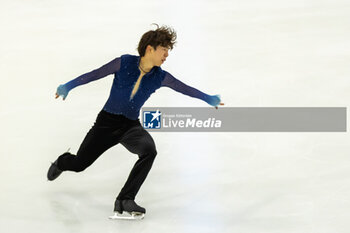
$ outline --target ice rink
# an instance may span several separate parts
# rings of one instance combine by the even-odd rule
[[[114,201],[138,157],[119,145],[107,151],[90,167],[82,173],[65,172],[54,182],[47,181],[46,174],[50,163],[69,148],[75,153],[107,99],[113,79],[112,75],[72,90],[65,101],[54,99],[56,87],[98,67],[125,53],[138,55],[136,48],[143,33],[156,28],[151,23],[171,26],[177,33],[177,43],[162,67],[183,82],[211,95],[220,94],[226,107],[349,107],[350,93],[350,3],[346,0],[265,0],[200,0],[159,1],[73,0],[50,1],[38,0],[2,0],[0,11],[1,126],[0,167],[0,232],[13,233],[25,232],[76,233],[104,232],[143,233],[165,232],[178,233],[348,233],[350,229],[350,138],[349,132],[327,133],[249,133],[231,132],[194,133],[151,132],[159,152],[152,169],[135,201],[148,210],[143,221],[112,221],[107,218],[112,214]],[[143,106],[182,107],[209,107],[205,102],[178,93],[168,88],[160,88]]]

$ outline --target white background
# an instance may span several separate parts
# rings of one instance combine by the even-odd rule
[[[143,33],[155,28],[152,23],[171,26],[178,32],[178,42],[162,67],[187,84],[209,94],[220,94],[226,107],[348,107],[350,94],[350,44],[350,6],[347,0],[270,0],[262,1],[254,0],[148,1],[34,0],[28,1],[2,0],[0,10],[0,68],[1,72],[0,99],[1,112],[0,181],[0,232],[61,232],[240,232],[257,233],[288,232],[343,233],[350,231],[350,157],[349,133],[151,133],[157,145],[158,155],[153,167],[135,201],[148,210],[144,220],[136,222],[107,220],[107,216],[112,213],[114,200],[137,158],[120,145],[110,149],[88,169],[81,173],[66,172],[53,182],[46,181],[46,173],[50,163],[69,148],[75,153],[108,97],[113,75],[72,90],[65,101],[54,99],[57,86],[103,65],[116,57],[126,53],[137,55],[136,47]],[[161,88],[146,102],[145,106],[183,106],[206,107],[206,102],[179,94],[167,88]]]

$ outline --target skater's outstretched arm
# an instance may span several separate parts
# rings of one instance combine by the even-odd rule
[[[108,63],[104,65],[99,68],[92,71],[84,74],[70,81],[65,84],[60,85],[57,89],[56,94],[56,99],[60,96],[62,96],[64,101],[65,100],[69,92],[69,91],[78,86],[81,85],[94,81],[116,72],[119,71],[121,62],[121,58],[117,57]]]
[[[198,90],[192,87],[185,84],[171,75],[170,73],[165,71],[166,74],[164,79],[162,82],[161,86],[169,87],[170,88],[176,91],[189,96],[200,99],[217,108],[218,105],[223,105],[225,104],[221,103],[220,95],[209,95]]]

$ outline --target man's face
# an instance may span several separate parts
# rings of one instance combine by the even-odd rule
[[[161,66],[165,61],[168,56],[168,54],[169,48],[161,46],[157,46],[156,50],[152,49],[153,51],[152,55],[154,64],[157,66]]]

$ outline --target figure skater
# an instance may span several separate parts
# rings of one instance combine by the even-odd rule
[[[76,155],[67,152],[59,156],[51,165],[47,174],[48,180],[53,181],[64,171],[81,172],[91,165],[105,151],[119,143],[132,153],[137,154],[139,158],[132,169],[124,186],[115,200],[114,209],[115,215],[111,218],[128,218],[132,219],[144,217],[146,210],[135,203],[135,198],[141,186],[145,180],[151,168],[157,154],[156,147],[152,137],[142,126],[139,120],[139,113],[140,109],[151,94],[161,87],[168,87],[183,94],[200,99],[217,108],[221,103],[219,95],[209,95],[185,84],[160,67],[167,60],[169,48],[171,51],[176,41],[176,33],[172,28],[165,26],[159,27],[156,23],[157,29],[148,31],[142,36],[138,46],[139,56],[126,54],[116,58],[99,68],[84,74],[58,87],[56,93],[56,98],[62,96],[64,101],[71,90],[78,86],[100,79],[114,73],[114,78],[109,97],[103,108],[99,113],[94,124],[85,137]],[[123,211],[129,213],[132,217],[123,217]]]

